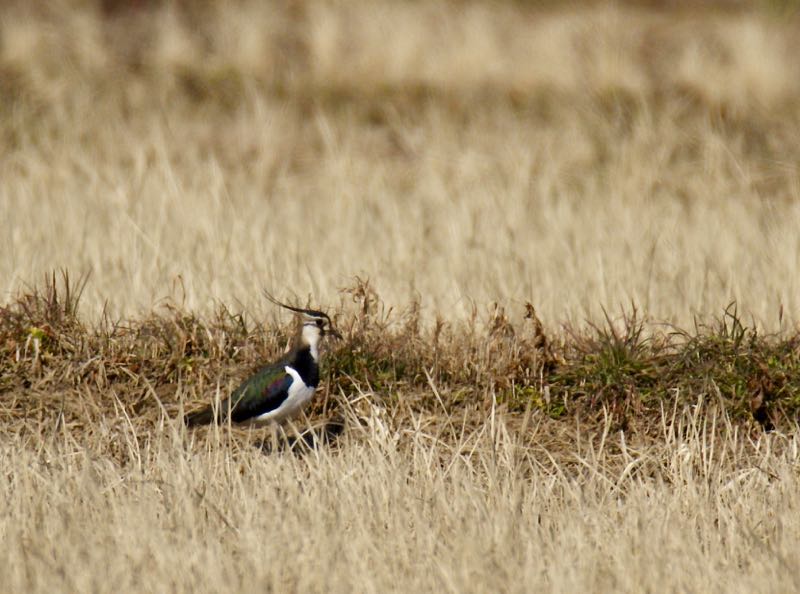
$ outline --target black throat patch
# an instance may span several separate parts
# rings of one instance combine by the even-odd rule
[[[316,388],[319,382],[319,366],[312,356],[310,350],[310,346],[303,346],[297,352],[291,365],[298,373],[307,386]]]

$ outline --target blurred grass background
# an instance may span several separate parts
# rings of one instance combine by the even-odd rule
[[[209,308],[216,299],[259,308],[257,287],[266,284],[325,299],[357,274],[370,277],[388,301],[401,304],[417,293],[436,309],[466,313],[470,299],[532,300],[549,321],[597,315],[597,306],[634,300],[658,317],[684,322],[692,313],[715,311],[734,298],[762,323],[774,324],[780,306],[792,320],[797,310],[798,74],[798,23],[791,6],[741,3],[394,3],[310,3],[9,3],[3,12],[0,57],[1,207],[5,244],[0,263],[7,293],[57,267],[93,273],[85,301],[94,312],[105,302],[122,312],[145,310],[165,295],[179,295],[191,308]]]
[[[370,279],[389,304],[401,305],[419,296],[426,310],[468,316],[473,303],[535,304],[547,324],[600,316],[600,309],[634,301],[649,316],[686,324],[697,314],[717,313],[735,299],[744,314],[771,328],[798,317],[798,241],[800,42],[797,8],[793,3],[695,2],[333,2],[309,0],[288,2],[109,2],[5,3],[0,24],[0,288],[8,295],[57,267],[92,276],[82,303],[91,312],[142,313],[167,295],[200,312],[221,302],[261,311],[260,286],[330,301],[357,276]]]

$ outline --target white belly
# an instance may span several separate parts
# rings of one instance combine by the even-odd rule
[[[287,373],[291,375],[294,381],[289,389],[288,396],[284,402],[277,408],[273,410],[252,418],[251,422],[259,424],[274,422],[278,422],[291,417],[299,413],[312,398],[315,392],[315,388],[306,385],[295,370],[287,366],[285,369]]]

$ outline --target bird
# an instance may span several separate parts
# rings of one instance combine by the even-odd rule
[[[279,302],[265,290],[266,297],[274,304],[298,314],[301,323],[291,348],[279,359],[263,367],[242,383],[218,407],[210,406],[184,416],[185,424],[190,427],[228,421],[260,425],[275,424],[296,415],[311,401],[319,383],[319,344],[327,334],[342,339],[341,334],[334,328],[329,316],[322,311],[298,308]]]

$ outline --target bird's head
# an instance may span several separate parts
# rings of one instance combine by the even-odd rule
[[[334,337],[341,339],[341,334],[335,329],[329,316],[324,312],[317,310],[300,308],[288,305],[278,301],[264,290],[265,295],[269,301],[279,306],[294,312],[299,316],[302,325],[300,334],[303,342],[315,349],[321,338],[329,334]]]
[[[323,312],[312,310],[304,310],[301,315],[302,329],[302,335],[310,344],[312,339],[316,341],[329,334],[336,338],[341,339],[341,334],[334,328],[329,316]]]

